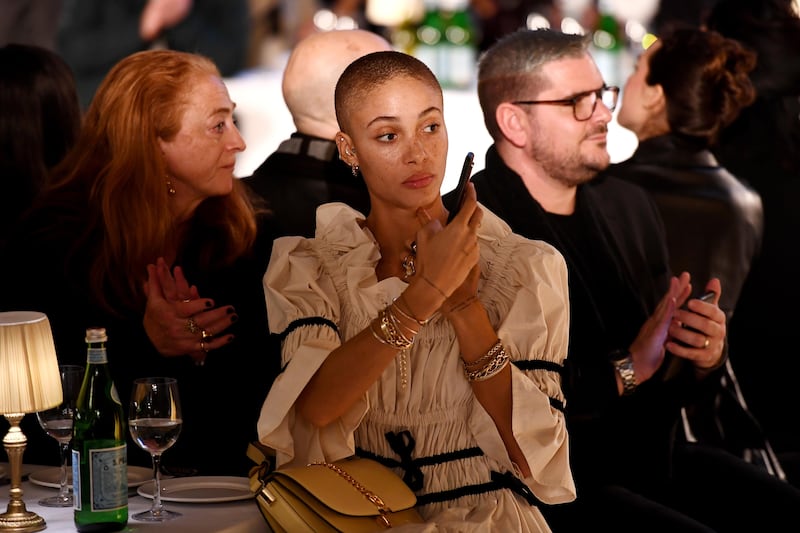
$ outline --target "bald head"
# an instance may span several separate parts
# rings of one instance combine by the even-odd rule
[[[284,99],[299,132],[332,140],[339,128],[336,118],[334,104],[335,87],[340,75],[352,61],[371,52],[391,50],[390,43],[377,34],[363,30],[338,30],[312,34],[298,43],[291,54],[284,72],[282,86]]]

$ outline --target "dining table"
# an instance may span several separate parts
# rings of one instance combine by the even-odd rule
[[[174,531],[198,533],[259,533],[271,531],[261,514],[253,497],[234,501],[188,502],[161,501],[168,510],[179,512],[182,516],[166,522],[143,522],[130,518],[135,513],[148,510],[152,504],[152,499],[141,495],[137,488],[131,488],[129,492],[128,507],[129,518],[126,527],[120,531],[141,533]],[[46,521],[46,532],[76,532],[72,507],[46,507],[39,504],[39,499],[57,494],[57,488],[35,483],[30,479],[31,475],[46,469],[53,470],[52,466],[22,464],[22,496],[26,509],[39,515]],[[7,463],[0,463],[0,472],[5,472],[5,477],[0,477],[0,513],[5,512],[9,501],[10,481],[8,477],[10,469]],[[179,478],[186,481],[191,478]],[[161,483],[166,485],[166,480]]]

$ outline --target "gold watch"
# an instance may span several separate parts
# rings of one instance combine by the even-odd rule
[[[628,350],[614,350],[609,356],[612,364],[621,378],[623,386],[623,397],[633,393],[637,387],[637,383],[631,355]]]

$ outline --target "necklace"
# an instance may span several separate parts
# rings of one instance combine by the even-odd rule
[[[403,280],[407,279],[412,276],[416,274],[415,262],[417,247],[416,241],[412,241],[410,248],[410,251],[404,258],[401,265],[404,273]]]

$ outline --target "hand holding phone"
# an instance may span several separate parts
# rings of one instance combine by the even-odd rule
[[[452,195],[448,197],[452,201],[446,203],[445,208],[449,211],[447,223],[450,223],[460,209],[464,201],[468,184],[470,180],[474,160],[474,156],[473,152],[468,152],[464,161],[458,183]]]
[[[682,308],[688,310],[688,302],[692,299],[698,299],[705,302],[713,302],[714,298],[716,294],[714,291],[708,291],[698,296],[687,299]]]

